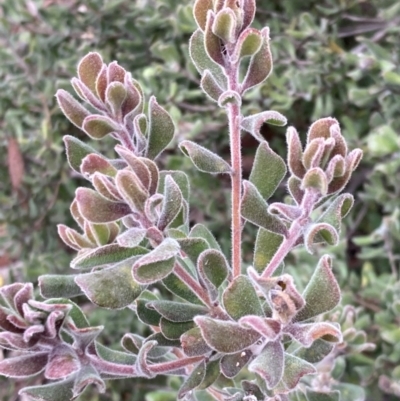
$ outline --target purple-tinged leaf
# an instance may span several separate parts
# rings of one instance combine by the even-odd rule
[[[34,339],[28,342],[24,341],[22,334],[17,334],[9,331],[0,332],[0,347],[4,349],[20,351],[28,351],[32,352],[37,351],[41,351],[41,346],[36,346],[38,339]]]
[[[118,220],[132,213],[131,209],[126,203],[118,202],[113,202],[108,200],[94,191],[88,188],[78,188],[76,191],[76,198],[79,211],[84,218],[93,223],[106,223]]]
[[[39,277],[39,285],[40,293],[43,298],[50,298],[59,297],[70,298],[78,296],[82,294],[81,290],[76,284],[74,280],[75,275],[43,275]]]
[[[65,319],[65,313],[61,311],[52,311],[47,317],[45,324],[45,328],[44,335],[49,338],[56,338],[59,333],[60,329],[60,327],[59,322]]]
[[[311,169],[307,171],[302,180],[302,189],[312,189],[318,192],[320,195],[325,196],[328,190],[328,181],[326,176],[324,172],[321,168],[317,167]]]
[[[159,170],[156,164],[151,160],[147,158],[142,158],[141,156],[140,160],[146,165],[150,172],[151,178],[151,183],[149,187],[149,193],[153,195],[156,192],[159,181]],[[176,181],[177,181],[175,176],[173,176],[175,180]]]
[[[80,169],[81,173],[84,177],[89,178],[97,172],[110,177],[115,177],[117,170],[107,159],[99,155],[94,153],[95,154],[90,154],[84,157],[81,164]]]
[[[117,117],[122,117],[122,106],[127,96],[127,90],[123,84],[119,82],[112,82],[107,86],[106,93],[106,102],[112,111],[113,115]]]
[[[112,83],[113,82],[117,82],[124,83],[125,79],[126,72],[124,68],[119,65],[117,61],[112,61],[108,66],[107,72],[107,76],[108,84]]]
[[[166,148],[173,138],[175,130],[174,124],[168,112],[158,104],[154,96],[152,96],[149,101],[149,113],[148,117],[149,123],[149,129],[148,146],[146,150],[146,156],[151,159],[156,159],[162,151]]]
[[[0,374],[6,377],[17,378],[27,378],[35,375],[41,372],[45,369],[47,363],[48,357],[48,352],[38,352],[36,353],[8,358],[0,361]]]
[[[193,63],[202,76],[205,70],[209,70],[211,74],[217,82],[219,86],[223,89],[227,89],[227,79],[226,75],[220,65],[216,63],[210,58],[205,49],[204,41],[204,34],[201,29],[197,29],[194,33],[191,38],[189,44],[189,52]]]
[[[114,132],[119,132],[121,129],[121,127],[109,117],[100,115],[91,115],[86,117],[83,123],[82,129],[84,130],[87,135],[93,139],[99,140],[110,134]]]
[[[218,102],[218,100],[224,91],[219,85],[209,70],[205,70],[203,73],[201,80],[200,85],[201,88],[210,99],[216,102]]]
[[[147,230],[142,228],[136,227],[134,227],[127,230],[120,234],[117,238],[117,242],[119,246],[124,247],[133,248],[139,245],[142,241],[146,235]]]
[[[185,322],[192,321],[195,316],[207,314],[208,313],[208,309],[202,306],[185,303],[170,301],[151,301],[145,305],[147,308],[154,309],[163,317],[173,322]]]
[[[73,379],[68,379],[70,380],[66,380],[39,386],[26,387],[19,391],[19,395],[25,396],[29,396],[31,400],[38,401],[62,401],[71,400],[73,397]]]
[[[237,353],[237,352],[242,351],[248,348],[260,339],[260,334],[251,329],[247,329],[235,322],[219,320],[202,316],[198,316],[194,318],[195,323],[199,326],[203,337],[207,344],[213,349],[219,352],[229,354]],[[226,340],[230,338],[230,342]]]
[[[321,162],[324,154],[325,144],[325,140],[322,138],[315,138],[307,145],[304,151],[302,161],[304,166],[306,170],[317,167],[320,167]],[[327,141],[330,139],[332,138],[328,138]]]
[[[235,48],[231,60],[234,63],[238,62],[241,58],[256,55],[261,49],[264,40],[263,36],[260,31],[253,28],[248,28],[241,32],[239,37],[236,42]]]
[[[269,213],[278,215],[280,217],[285,219],[289,221],[292,221],[298,218],[301,214],[301,210],[298,206],[290,205],[283,203],[278,202],[274,202],[268,207],[268,211]]]
[[[97,93],[96,90],[96,80],[103,66],[103,62],[102,58],[99,53],[95,52],[89,52],[85,57],[81,59],[80,63],[78,65],[78,77],[93,93]]]
[[[66,344],[59,344],[51,350],[47,364],[46,363],[45,376],[46,378],[52,380],[65,379],[69,376],[75,373],[80,369],[81,365],[79,360],[75,352],[71,346]]]
[[[338,177],[342,177],[345,173],[346,168],[345,159],[340,155],[336,155],[330,160],[328,165],[325,171],[329,184],[334,178]]]
[[[58,231],[58,234],[64,243],[68,246],[75,250],[79,251],[82,247],[77,244],[75,240],[71,237],[70,230],[67,226],[60,224],[57,227]]]
[[[348,151],[347,144],[343,136],[342,136],[339,124],[337,123],[338,124],[333,124],[330,128],[330,132],[331,136],[334,141],[334,147],[333,147],[331,152],[331,156],[339,155],[343,157],[347,155]]]
[[[285,176],[287,171],[285,163],[281,157],[274,152],[269,146],[267,142],[263,142],[259,146],[256,153],[254,162],[250,176],[249,181],[256,186],[262,197],[267,200],[271,197]]]
[[[68,162],[71,168],[78,173],[80,173],[80,166],[84,158],[88,155],[93,153],[101,155],[97,151],[88,145],[76,138],[68,135],[63,137],[63,139],[65,144],[67,157]]]
[[[288,148],[288,153],[287,158],[289,169],[292,174],[298,178],[302,179],[306,172],[305,168],[302,162],[303,158],[303,152],[301,142],[298,133],[294,127],[289,127],[286,136]]]
[[[284,223],[276,216],[268,213],[268,205],[264,200],[254,184],[248,181],[243,181],[243,194],[241,206],[241,214],[243,218],[258,226],[263,228],[269,231],[283,235],[286,235],[287,229]]]
[[[207,54],[209,58],[219,65],[224,66],[224,58],[222,48],[222,43],[219,37],[214,34],[212,30],[215,18],[215,15],[213,11],[209,10],[207,14],[206,26],[204,32],[204,47]]]
[[[337,343],[342,341],[342,334],[340,330],[340,326],[325,322],[317,322],[315,323],[295,323],[288,326],[284,328],[284,332],[288,334],[295,340],[301,344],[305,347],[310,347],[315,340],[321,339],[328,342]]]
[[[329,245],[337,245],[339,241],[339,235],[337,231],[334,227],[329,224],[325,223],[317,223],[315,224],[310,224],[307,229],[304,235],[304,243],[307,250],[310,254],[313,254],[315,249],[315,244],[326,242]]]
[[[284,373],[281,381],[275,390],[278,393],[286,393],[290,391],[295,388],[302,377],[309,374],[316,374],[316,368],[312,365],[304,360],[301,359],[287,353],[285,353]]]
[[[75,379],[73,390],[73,398],[78,397],[86,388],[88,386],[92,384],[96,386],[96,390],[100,393],[104,393],[106,389],[106,386],[104,382],[97,371],[91,364],[83,366],[83,367]]]
[[[83,230],[85,221],[82,215],[80,214],[76,200],[77,199],[74,199],[70,207],[70,211],[72,216],[78,225],[79,225]]]
[[[124,349],[131,353],[137,355],[142,347],[144,342],[144,338],[138,335],[134,334],[125,334],[122,339],[121,344]],[[148,359],[158,360],[167,354],[170,350],[170,348],[165,346],[158,346],[153,348],[152,348],[148,354]]]
[[[32,283],[25,283],[16,293],[13,300],[17,311],[22,315],[23,315],[23,304],[28,302],[28,301],[34,297],[33,292],[33,287]]]
[[[132,248],[122,247],[115,243],[113,244],[108,244],[78,255],[71,263],[71,268],[76,269],[87,269],[101,266],[110,265],[141,256],[147,253],[147,249],[139,246]]]
[[[231,169],[228,163],[216,154],[205,148],[191,141],[185,140],[180,143],[179,146],[183,153],[190,158],[193,163],[199,171],[205,172],[213,174],[231,173]]]
[[[124,79],[125,87],[127,91],[127,95],[125,100],[122,106],[122,111],[123,115],[131,120],[139,114],[143,112],[143,91],[139,84],[136,80],[132,78],[132,75],[128,72],[126,74]],[[128,120],[124,120],[125,123]]]
[[[260,375],[264,379],[268,389],[274,388],[279,382],[282,378],[284,370],[285,357],[284,354],[284,349],[283,345],[280,340],[273,342],[268,342],[261,354],[254,359],[249,366],[249,370]]]
[[[148,120],[145,114],[142,113],[134,117],[132,131],[133,129],[133,136],[137,154],[144,154],[146,149],[147,144],[148,126]],[[130,113],[124,117],[125,126],[130,126]],[[146,160],[151,160],[146,158]]]
[[[330,391],[326,392],[316,391],[311,389],[307,387],[306,390],[306,395],[307,401],[339,401],[341,400],[340,393],[339,391]]]
[[[241,122],[241,128],[246,131],[253,135],[253,137],[262,143],[265,143],[265,139],[260,133],[262,126],[266,123],[273,125],[281,126],[285,126],[287,123],[287,119],[281,114],[275,111],[266,111],[252,115],[243,118]],[[267,149],[272,152],[269,148],[267,144]]]
[[[323,214],[319,217],[318,222],[322,222],[332,225],[340,234],[341,223],[342,219],[348,214],[352,207],[354,203],[354,198],[350,193],[346,193],[340,195],[336,197]]]
[[[100,100],[98,98],[82,81],[76,78],[72,78],[71,83],[75,91],[81,99],[88,103],[94,108],[98,110],[98,111],[105,112],[107,111],[105,106],[103,102]]]
[[[157,346],[157,341],[146,341],[148,342],[144,343],[139,351],[137,362],[136,366],[139,373],[145,377],[147,378],[151,378],[156,376],[156,374],[152,372],[151,371],[147,362],[148,353],[154,348]]]
[[[65,311],[65,315],[69,314],[68,315],[67,319],[72,320],[76,327],[81,328],[85,327],[89,327],[89,323],[86,318],[79,306],[72,301],[68,299],[62,298],[54,298],[45,301],[45,305],[51,308],[55,306],[58,308],[65,308],[60,310]]]
[[[160,321],[160,328],[162,333],[167,339],[174,340],[178,340],[181,336],[183,334],[194,327],[194,325],[193,321],[181,322],[172,322],[164,318],[163,317]]]
[[[163,204],[160,216],[158,222],[157,226],[162,232],[175,219],[179,212],[182,207],[182,203],[183,199],[181,191],[179,187],[172,177],[173,176],[167,175],[165,178],[164,193]]]
[[[264,339],[270,340],[274,341],[281,332],[281,323],[278,321],[270,318],[266,318],[258,316],[253,316],[249,315],[247,316],[243,316],[239,321],[240,324],[248,328],[251,328],[256,331],[262,335]]]
[[[96,305],[109,309],[121,309],[133,303],[136,298],[141,294],[143,287],[134,280],[131,273],[131,264],[125,263],[116,266],[76,276],[75,281],[89,299]]]
[[[255,15],[256,9],[256,4],[255,0],[245,0],[242,5],[243,11],[243,20],[241,29],[243,30],[245,29],[252,24]]]
[[[23,338],[25,342],[28,342],[39,337],[37,336],[45,332],[45,330],[43,325],[42,324],[38,324],[36,325],[32,325],[25,330],[23,334]]]
[[[194,5],[193,8],[193,14],[196,21],[196,22],[200,28],[204,31],[206,26],[207,14],[208,10],[212,10],[213,8],[213,0],[196,0]]]
[[[307,144],[309,144],[312,140],[316,138],[320,138],[327,139],[331,137],[331,127],[335,125],[339,127],[339,124],[337,120],[333,118],[329,117],[325,118],[323,118],[319,119],[313,123],[310,127],[308,131],[307,138]]]
[[[104,63],[100,71],[97,76],[95,84],[97,97],[104,103],[105,101],[105,94],[107,86],[107,65],[105,64]]]
[[[329,256],[325,255],[320,260],[317,267],[304,291],[303,296],[306,302],[305,307],[295,316],[295,321],[304,321],[329,311],[336,307],[339,302],[341,297],[340,292],[340,288],[332,271],[332,261]]]
[[[27,285],[33,285],[31,284],[18,283],[14,283],[12,284],[0,287],[0,295],[5,305],[13,309],[14,309],[14,298],[18,292],[22,289]]]
[[[229,43],[234,43],[236,34],[237,23],[237,19],[235,14],[233,10],[229,8],[224,8],[218,12],[215,17],[212,27],[212,32],[217,36],[223,41]]]
[[[268,265],[274,255],[283,241],[283,236],[270,231],[263,228],[259,228],[257,235],[254,252],[253,260],[253,264],[254,268],[258,273],[262,273]]]
[[[238,320],[242,317],[248,315],[253,315],[262,316],[264,315],[259,298],[250,280],[245,275],[239,275],[233,280],[225,290],[223,294],[223,304],[226,311],[234,320]]]
[[[221,373],[227,378],[234,378],[243,368],[249,362],[253,355],[250,349],[233,354],[228,354],[223,356],[220,361],[220,365]]]
[[[173,270],[175,262],[175,256],[180,252],[180,246],[174,239],[167,238],[156,248],[144,256],[134,263],[132,270],[134,278],[141,284],[150,284],[163,279],[169,275]]]
[[[149,196],[149,194],[143,186],[138,176],[133,172],[126,169],[118,171],[115,181],[118,191],[134,212],[141,213],[144,211],[144,206]]]
[[[241,95],[237,92],[232,90],[225,90],[220,96],[218,99],[218,106],[221,108],[227,107],[227,106],[232,104],[236,105],[240,107],[242,103]]]
[[[196,356],[208,354],[212,351],[203,338],[201,331],[199,327],[195,327],[182,335],[180,339],[181,345],[185,355],[190,356]]]
[[[68,119],[72,123],[79,128],[82,128],[82,125],[85,118],[90,115],[90,112],[86,109],[78,102],[67,92],[65,90],[59,89],[57,92],[56,96],[59,106],[64,114]]]
[[[113,202],[119,202],[123,200],[122,196],[119,193],[113,181],[108,177],[100,173],[95,172],[92,177],[92,183],[97,192],[105,198]]]
[[[181,387],[178,392],[178,399],[182,399],[190,392],[201,384],[205,376],[206,370],[206,364],[204,360],[203,360],[194,368],[189,376],[185,381]]]
[[[250,63],[245,77],[242,86],[242,93],[243,93],[257,85],[263,82],[270,74],[272,70],[272,57],[269,44],[270,39],[269,36],[269,28],[266,27],[261,30],[262,43],[260,48],[258,52],[251,57]]]

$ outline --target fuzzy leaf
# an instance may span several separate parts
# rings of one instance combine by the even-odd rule
[[[117,169],[113,166],[111,164],[107,159],[95,153],[93,153],[84,157],[80,166],[81,174],[85,177],[90,177],[97,172],[103,174],[107,176],[113,177],[117,174]]]
[[[157,296],[153,293],[147,290],[146,290],[141,293],[140,297],[136,301],[136,312],[139,320],[146,324],[154,326],[158,326],[161,318],[161,316],[156,310],[147,307],[148,301],[158,300]]]
[[[244,351],[233,354],[229,354],[225,355],[221,358],[220,364],[220,368],[223,375],[228,378],[234,378],[242,369],[249,361],[253,355],[249,349]]]
[[[261,46],[258,52],[251,57],[250,64],[247,70],[247,72],[242,85],[242,93],[261,83],[268,77],[272,70],[272,57],[269,44],[270,39],[269,36],[269,28],[266,27],[261,30],[262,42]]]
[[[210,73],[214,78],[222,89],[227,89],[227,78],[220,65],[214,62],[208,55],[205,49],[204,42],[204,33],[199,29],[194,32],[191,38],[189,44],[189,50],[191,58],[195,66],[201,75],[205,70],[209,70]]]
[[[345,193],[347,194],[342,194],[335,198],[326,210],[320,217],[317,222],[323,222],[332,225],[340,234],[341,223],[342,219],[348,214],[352,207],[354,203],[354,198],[351,194]]]
[[[339,401],[341,400],[339,391],[321,392],[316,391],[311,389],[307,387],[306,389],[306,393],[307,401]]]
[[[196,22],[200,28],[204,31],[206,26],[207,14],[208,10],[212,10],[213,8],[213,0],[196,0],[194,5],[193,8],[193,14],[196,21]]]
[[[105,97],[106,95],[106,101],[115,116],[120,116],[122,111],[122,106],[127,96],[127,90],[123,84],[119,82],[111,82],[107,87]]]
[[[318,223],[314,224],[310,224],[306,231],[304,235],[304,243],[306,248],[309,253],[313,254],[315,249],[315,243],[325,242],[329,245],[337,245],[339,241],[339,235],[335,228],[329,224],[325,223]]]
[[[264,229],[265,228],[260,228],[257,235],[254,253],[253,262],[254,269],[259,273],[263,272],[275,254],[277,250],[281,244],[283,240],[283,236]]]
[[[235,39],[236,23],[237,25],[235,14],[232,9],[228,8],[224,8],[218,12],[215,17],[212,27],[212,32],[222,40],[229,43],[233,43]]]
[[[203,360],[194,368],[189,376],[178,391],[178,399],[182,399],[183,398],[190,392],[201,384],[205,376],[206,370],[206,365],[204,360]]]
[[[335,346],[335,343],[326,341],[322,339],[318,339],[308,348],[303,347],[298,349],[294,354],[294,355],[311,363],[317,363],[323,360],[332,350]]]
[[[186,173],[179,171],[168,170],[164,170],[160,172],[159,183],[157,191],[161,193],[165,193],[165,181],[167,176],[170,176],[174,181],[178,185],[183,197],[187,201],[189,201],[190,191],[190,186],[189,179]]]
[[[90,115],[90,112],[86,109],[67,92],[61,89],[57,91],[56,98],[59,106],[64,114],[68,119],[72,123],[79,128],[82,128],[82,125],[85,118]]]
[[[301,180],[295,176],[292,175],[288,180],[287,185],[288,190],[290,194],[294,200],[297,204],[297,205],[301,205],[302,200],[304,195],[304,191],[301,188]]]
[[[336,307],[339,302],[341,297],[340,292],[340,288],[332,271],[332,261],[329,256],[325,255],[320,260],[317,267],[304,291],[303,296],[306,302],[306,304],[303,309],[299,311],[295,318],[296,321],[304,321],[329,311]]]
[[[328,183],[327,178],[324,172],[321,168],[318,167],[308,170],[302,180],[302,184],[301,189],[313,189],[323,196],[327,195],[328,187]]]
[[[195,316],[199,315],[203,315],[208,313],[208,309],[202,306],[185,303],[170,301],[150,301],[146,306],[154,309],[163,317],[173,322],[185,322],[192,321]]]
[[[26,387],[19,391],[19,394],[29,396],[31,400],[40,401],[64,401],[73,399],[73,380],[66,380],[39,386]]]
[[[191,141],[186,140],[181,142],[179,146],[183,153],[190,158],[193,163],[200,171],[209,173],[213,174],[226,173],[230,173],[231,169],[228,163],[219,156],[207,149]]]
[[[65,144],[67,157],[68,162],[71,168],[80,174],[80,166],[82,161],[85,157],[90,154],[99,154],[97,151],[88,145],[76,138],[68,135],[63,137],[63,139]]]
[[[114,264],[130,259],[141,256],[147,253],[147,249],[139,246],[132,248],[122,247],[114,243],[100,247],[77,256],[71,263],[71,268],[78,269],[85,269]]]
[[[240,107],[242,103],[241,95],[237,92],[232,90],[227,90],[222,93],[218,99],[218,105],[221,109],[222,108],[226,107],[231,104],[234,104]]]
[[[209,70],[205,70],[201,79],[200,86],[201,88],[211,100],[217,102],[224,91],[219,85],[212,75]]]
[[[194,327],[194,323],[192,321],[184,322],[172,322],[164,318],[162,318],[160,322],[160,327],[161,331],[166,338],[172,340],[178,340],[181,336],[183,334]]]
[[[282,379],[285,359],[284,356],[284,349],[282,344],[280,340],[273,342],[268,342],[261,354],[254,359],[249,366],[249,371],[256,373],[262,377],[265,381],[268,389],[274,388],[279,382]]]
[[[130,207],[126,204],[121,202],[113,202],[108,200],[94,191],[88,188],[78,188],[76,191],[76,198],[79,211],[84,218],[93,223],[106,223],[118,220],[131,213]]]
[[[0,374],[6,377],[17,378],[27,378],[37,374],[44,370],[46,366],[48,358],[48,352],[39,352],[35,353],[26,355],[22,355],[14,357],[9,357],[0,361]]]
[[[114,132],[118,132],[121,128],[110,118],[105,116],[99,115],[91,115],[86,117],[83,123],[82,129],[84,130],[87,135],[94,139],[98,140],[103,138],[107,135]]]
[[[166,148],[173,138],[175,130],[174,124],[168,112],[157,103],[156,99],[153,95],[149,101],[149,114],[148,118],[149,122],[149,131],[148,144],[146,152],[146,156],[151,159],[156,159],[162,151]]]
[[[170,175],[166,175],[165,179],[164,194],[163,205],[157,226],[162,231],[173,221],[179,212],[182,206],[182,194],[179,187]]]
[[[268,204],[266,203],[257,189],[250,181],[244,181],[243,184],[244,189],[241,207],[241,214],[243,218],[260,227],[272,232],[285,235],[287,231],[286,227],[282,221],[276,216],[268,213]]]
[[[199,326],[203,337],[207,344],[213,349],[221,353],[232,354],[242,351],[248,348],[260,339],[260,334],[251,329],[247,329],[235,322],[218,320],[202,316],[198,316],[194,318],[195,323]],[[231,339],[228,342],[227,339]]]
[[[134,263],[133,268],[133,275],[137,281],[143,284],[148,284],[156,282],[168,276],[173,271],[175,260],[175,256],[179,253],[180,249],[179,244],[174,240],[170,238],[167,238],[157,247]]]
[[[312,124],[309,129],[307,137],[307,144],[309,144],[313,139],[318,138],[328,139],[331,135],[331,127],[334,126],[339,126],[338,122],[336,119],[329,117],[325,118],[323,118],[319,119]]]
[[[145,189],[137,176],[134,172],[133,172],[126,169],[118,171],[115,182],[118,190],[121,195],[128,204],[133,211],[140,213],[144,211],[144,207],[145,203],[149,196],[149,195]]]
[[[198,304],[202,305],[202,302],[192,290],[181,280],[173,273],[166,277],[163,281],[164,286],[172,293],[181,298],[185,300],[194,304]]]
[[[39,283],[40,293],[43,298],[53,298],[57,297],[70,298],[81,295],[82,293],[81,289],[76,284],[74,280],[75,275],[43,275],[39,277]]]
[[[286,220],[292,221],[300,217],[301,215],[301,208],[297,206],[287,204],[279,202],[273,202],[268,208],[269,213],[273,214],[285,219]]]
[[[274,319],[251,315],[247,315],[242,317],[238,322],[243,326],[253,329],[262,335],[263,338],[269,340],[275,340],[281,332],[281,323]]]
[[[190,238],[185,238],[177,240],[180,245],[183,252],[187,255],[194,265],[196,265],[198,258],[201,253],[209,248],[208,242],[204,238],[188,237]]]
[[[115,202],[121,202],[123,199],[117,189],[114,183],[106,176],[100,173],[95,172],[91,178],[93,186],[98,193],[108,200]]]
[[[287,125],[287,119],[281,114],[275,111],[266,111],[259,113],[243,118],[241,122],[241,128],[253,135],[256,139],[262,143],[266,143],[266,149],[269,149],[269,152],[272,152],[277,158],[277,156],[269,147],[264,138],[260,133],[262,126],[266,123],[273,125],[282,126]],[[272,162],[270,167],[273,165]]]
[[[253,56],[257,54],[260,50],[263,43],[263,37],[260,31],[253,28],[248,28],[241,32],[239,37],[236,42],[235,50],[232,56],[232,62],[234,63],[238,62],[241,58],[249,56]]]
[[[71,375],[75,373],[80,369],[81,365],[79,360],[75,352],[71,346],[64,344],[60,344],[60,345],[53,347],[50,353],[46,366],[45,373],[45,377],[50,380],[57,380],[64,379]]]
[[[286,166],[282,158],[274,152],[272,151],[267,142],[263,142],[259,146],[257,150],[252,170],[249,178],[250,182],[254,184],[264,199],[267,200],[271,197],[287,173]]]
[[[199,390],[206,389],[210,386],[216,381],[220,374],[219,360],[217,358],[216,360],[212,360],[207,362],[206,367],[206,371],[205,375],[201,384],[198,388]]]
[[[192,228],[189,235],[191,237],[198,237],[202,238],[208,243],[209,247],[217,250],[221,251],[221,249],[218,243],[213,235],[210,231],[205,225],[201,224],[197,224],[192,227]]]
[[[75,91],[81,99],[88,103],[94,108],[103,113],[107,111],[105,106],[103,102],[80,80],[79,79],[75,77],[71,79],[71,83]]]
[[[96,81],[97,77],[102,69],[103,65],[103,60],[99,53],[95,52],[90,52],[81,60],[78,66],[78,75],[80,80],[94,93],[96,93]]]
[[[134,248],[138,246],[142,241],[145,238],[147,230],[142,228],[137,227],[133,227],[125,231],[116,238],[117,240],[118,245],[122,247]]]
[[[84,292],[87,297],[96,305],[109,309],[121,309],[131,304],[141,293],[144,288],[134,280],[131,273],[131,264],[124,264],[80,275],[75,278],[76,282]]]
[[[197,269],[201,277],[205,283],[207,287],[217,290],[228,276],[230,268],[226,259],[224,255],[219,251],[214,249],[210,249],[202,252],[199,256],[197,263]]]
[[[303,152],[301,142],[298,133],[294,127],[289,127],[287,131],[286,137],[288,148],[288,156],[287,154],[288,165],[291,173],[298,178],[303,178],[306,172],[305,168],[302,162],[303,158]]]
[[[233,280],[225,290],[223,294],[223,303],[226,311],[234,320],[238,320],[242,317],[248,315],[253,315],[262,316],[264,315],[259,298],[250,280],[246,276],[240,275]]]
[[[73,390],[73,398],[77,397],[85,390],[87,386],[91,385],[95,385],[98,393],[104,393],[106,388],[104,381],[101,378],[97,370],[90,364],[83,367],[75,379]]]
[[[194,356],[203,355],[211,352],[211,349],[204,340],[199,327],[195,327],[182,335],[180,340],[182,348],[186,356]]]
[[[220,38],[213,33],[212,28],[214,24],[215,16],[213,12],[209,10],[207,14],[206,26],[204,32],[204,47],[209,58],[218,64],[222,66],[224,65],[224,58],[222,53],[221,42]]]

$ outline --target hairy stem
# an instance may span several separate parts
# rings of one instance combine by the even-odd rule
[[[270,277],[284,260],[287,255],[293,248],[297,241],[303,233],[304,229],[308,222],[315,205],[319,199],[319,194],[313,190],[306,190],[300,207],[302,211],[301,215],[297,219],[293,221],[287,235],[270,261],[261,276],[262,277]]]

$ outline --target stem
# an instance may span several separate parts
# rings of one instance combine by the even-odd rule
[[[271,277],[275,271],[283,261],[286,256],[291,250],[299,238],[303,233],[304,228],[308,224],[310,216],[315,205],[319,199],[320,194],[310,189],[305,192],[301,205],[299,207],[302,211],[301,215],[297,219],[293,221],[288,233],[264,271],[260,277]]]
[[[119,364],[103,360],[96,355],[89,355],[89,358],[92,364],[98,371],[102,373],[106,373],[112,375],[127,377],[134,377],[138,376],[138,372],[135,365],[131,365]]]

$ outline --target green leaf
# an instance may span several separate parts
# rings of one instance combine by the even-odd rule
[[[232,60],[234,63],[239,61],[242,57],[253,56],[259,52],[263,43],[263,37],[260,31],[253,28],[248,28],[243,30],[240,35],[236,42],[235,49],[232,56]]]
[[[133,365],[136,361],[136,357],[131,353],[127,353],[115,350],[105,346],[97,342],[95,344],[96,350],[99,356],[103,359],[109,362],[126,365]]]
[[[122,112],[122,106],[127,96],[127,90],[123,84],[119,82],[112,82],[108,84],[105,95],[107,104],[109,105],[115,117],[118,117]]]
[[[220,251],[213,249],[209,249],[202,252],[199,256],[197,263],[197,269],[204,282],[206,283],[207,287],[211,287],[217,289],[221,286],[224,281],[228,276],[230,268],[226,259],[224,255]]]
[[[308,226],[304,234],[304,243],[306,248],[309,253],[313,254],[315,249],[315,244],[325,242],[329,245],[337,245],[339,241],[339,235],[335,228],[329,224],[325,223],[315,223]]]
[[[39,277],[39,283],[40,293],[43,298],[52,298],[59,297],[70,298],[81,295],[82,293],[81,289],[76,285],[74,278],[77,276],[73,275],[43,275]]]
[[[209,361],[206,365],[206,371],[205,375],[201,384],[198,388],[199,390],[208,388],[210,386],[216,381],[220,374],[219,359],[215,359],[217,360]]]
[[[202,238],[208,243],[209,247],[217,250],[221,251],[220,245],[219,245],[214,236],[211,232],[205,225],[199,223],[195,225],[194,225],[191,230],[189,234],[190,237],[198,237]]]
[[[306,388],[306,393],[307,401],[339,401],[341,400],[340,393],[339,391],[321,392],[316,391],[309,388]]]
[[[201,253],[209,248],[209,244],[205,239],[198,237],[189,237],[187,238],[179,239],[177,240],[183,252],[187,255],[194,265],[196,265],[198,258]]]
[[[84,119],[83,123],[82,128],[87,135],[93,139],[99,140],[112,133],[117,132],[122,128],[110,118],[106,116],[100,115],[90,115]]]
[[[149,132],[148,143],[146,152],[146,156],[151,159],[156,159],[162,151],[166,148],[173,138],[175,130],[174,124],[168,112],[157,103],[156,99],[153,95],[149,101]]]
[[[161,331],[166,338],[172,340],[176,340],[180,338],[182,334],[183,334],[194,327],[194,325],[193,321],[181,322],[172,322],[164,318],[162,318],[160,322],[160,327]]]
[[[205,70],[201,79],[200,86],[201,88],[210,99],[216,102],[217,102],[224,91],[219,85],[209,70]]]
[[[268,204],[266,203],[257,189],[250,181],[244,181],[243,184],[244,189],[243,192],[243,196],[241,206],[241,214],[243,218],[260,227],[272,232],[284,235],[287,233],[287,229],[285,225],[277,216],[273,215],[268,212]]]
[[[158,222],[157,227],[162,231],[173,221],[178,214],[182,206],[183,197],[179,187],[170,174],[165,177],[164,195],[163,204],[160,216]]]
[[[301,189],[313,189],[323,196],[327,195],[328,189],[328,181],[326,176],[323,170],[319,167],[315,167],[307,171],[305,175],[302,180],[302,184]]]
[[[264,199],[267,200],[271,197],[285,176],[287,171],[285,163],[281,157],[271,150],[267,142],[262,142],[259,146],[257,150],[252,170],[249,179],[252,184],[254,184]]]
[[[332,261],[329,256],[325,255],[320,260],[317,267],[304,291],[303,296],[306,302],[306,304],[303,309],[299,311],[295,318],[296,321],[304,321],[329,311],[336,307],[340,301],[341,297],[340,292],[340,288],[332,271]]]
[[[73,124],[79,128],[82,128],[83,122],[86,117],[90,115],[90,112],[86,109],[67,92],[65,90],[59,89],[57,92],[56,96],[59,106],[64,114]]]
[[[228,163],[219,156],[207,149],[191,141],[186,140],[181,142],[179,146],[183,153],[190,158],[193,163],[200,171],[209,173],[213,174],[230,173],[231,169]]]
[[[195,327],[182,335],[180,340],[182,348],[184,352],[187,356],[194,356],[203,355],[209,353],[211,350],[203,338],[201,331],[199,327]]]
[[[258,296],[250,280],[246,276],[240,275],[233,280],[225,290],[223,294],[223,304],[227,313],[235,320],[239,320],[242,316],[251,315],[264,316],[263,310]]]
[[[340,234],[341,223],[343,218],[348,214],[352,207],[354,203],[354,197],[350,194],[346,193],[342,194],[335,198],[323,214],[319,217],[318,222],[323,222],[332,225]]]
[[[283,236],[264,229],[260,228],[257,235],[254,253],[253,262],[254,269],[259,273],[263,272],[269,263],[279,247],[283,241]]]
[[[75,280],[87,297],[96,305],[109,309],[121,309],[131,304],[141,294],[143,287],[134,280],[132,276],[130,263],[116,266],[77,276]]]
[[[159,326],[159,321],[160,323],[161,316],[156,310],[148,308],[146,305],[149,301],[158,300],[158,297],[153,293],[145,289],[141,294],[139,298],[135,300],[136,306],[136,312],[138,316],[139,320],[148,325]]]
[[[181,280],[173,273],[166,277],[163,281],[164,286],[172,293],[181,298],[189,302],[194,304],[198,304],[202,305],[203,303],[191,289]]]
[[[78,66],[78,75],[80,80],[94,93],[96,93],[96,80],[103,66],[103,62],[102,58],[100,54],[96,52],[89,52],[86,56],[82,58]]]
[[[29,396],[32,400],[39,401],[62,401],[71,400],[73,397],[73,380],[66,380],[68,381],[63,381],[40,386],[26,387],[19,391],[19,395],[24,395]]]
[[[147,249],[139,246],[132,248],[122,247],[115,243],[113,244],[109,244],[86,252],[76,257],[71,263],[71,267],[75,269],[84,269],[119,263],[125,260],[139,257],[147,253]]]
[[[163,317],[173,322],[185,322],[192,321],[195,316],[199,315],[203,315],[208,313],[208,309],[202,306],[185,303],[170,301],[150,301],[146,306],[154,309]]]
[[[179,390],[178,395],[178,399],[181,399],[185,397],[188,393],[201,384],[205,376],[206,370],[206,365],[204,360],[203,360],[194,368],[189,376],[185,381]]]
[[[171,176],[175,183],[178,185],[184,199],[188,202],[190,195],[190,186],[189,179],[186,173],[180,171],[168,170],[164,170],[160,172],[159,180],[159,184],[157,190],[160,193],[164,193],[165,189],[165,181],[167,176]]]
[[[287,119],[281,114],[275,111],[265,111],[260,113],[254,114],[243,118],[241,122],[241,128],[253,135],[256,139],[262,143],[265,143],[265,138],[260,134],[262,126],[266,123],[273,125],[279,126],[283,126],[287,124]]]
[[[212,26],[212,32],[221,39],[225,42],[234,43],[237,24],[237,19],[235,14],[233,10],[227,7],[221,10],[216,14],[215,19]]]
[[[240,352],[233,354],[227,354],[222,357],[220,363],[220,368],[223,375],[228,378],[233,378],[239,374],[239,373],[252,357],[253,355],[249,349],[245,351]]]
[[[335,347],[335,343],[329,342],[322,339],[318,339],[310,346],[312,347],[306,348],[302,347],[295,351],[294,355],[311,363],[317,363],[324,359],[333,349]]]

